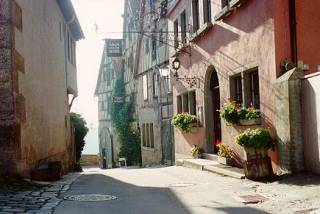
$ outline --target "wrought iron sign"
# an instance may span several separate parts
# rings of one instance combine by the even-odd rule
[[[178,81],[181,81],[187,83],[191,89],[193,87],[200,88],[200,78],[196,77],[189,77],[183,76],[185,77],[176,77],[177,82]]]

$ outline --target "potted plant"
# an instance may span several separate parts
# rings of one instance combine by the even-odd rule
[[[197,119],[195,115],[192,115],[188,113],[180,113],[175,115],[172,120],[172,125],[177,128],[179,128],[182,132],[187,133],[191,132],[192,130],[192,124],[196,123],[197,121]]]
[[[262,128],[258,128],[254,129],[249,129],[239,134],[236,138],[236,143],[244,148],[244,160],[245,158],[244,166],[245,174],[247,178],[255,180],[263,178],[268,177],[273,174],[272,173],[271,160],[268,156],[267,151],[271,148],[273,144],[273,140],[268,129]]]
[[[253,107],[245,108],[243,107],[238,110],[239,122],[240,125],[257,125],[261,124],[261,114],[259,110],[258,110]]]
[[[235,124],[239,122],[238,109],[240,106],[240,105],[230,99],[229,99],[227,103],[224,103],[224,104],[219,111],[220,115],[220,117],[228,123],[226,124]]]
[[[195,158],[200,158],[203,152],[203,149],[196,145],[195,145],[191,148],[191,152],[190,150],[192,156]]]
[[[226,165],[235,165],[233,164],[232,153],[232,149],[226,144],[218,144],[217,146],[219,150],[218,153],[218,159],[217,159],[219,163]]]

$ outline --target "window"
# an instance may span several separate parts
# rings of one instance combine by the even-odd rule
[[[242,104],[243,102],[242,87],[243,89],[242,84],[242,79],[241,75],[237,75],[239,76],[232,77],[231,82],[232,86],[233,85],[231,93],[231,98],[237,102],[238,104]]]
[[[204,23],[208,23],[211,22],[211,0],[203,0],[203,11]]]
[[[229,5],[229,2],[232,0],[221,0],[221,4],[222,8],[223,8]]]
[[[167,76],[165,76],[166,87],[167,89],[167,93],[171,93],[172,91],[171,79],[170,74]]]
[[[152,38],[152,61],[156,60],[157,56],[157,52],[156,51],[157,47],[157,43],[155,35],[153,35]]]
[[[254,70],[242,72],[240,75],[235,76],[230,79],[231,98],[237,102],[238,103],[246,107],[251,106],[251,105],[257,109],[260,109],[260,104],[259,83],[259,78],[258,69],[254,69]]]
[[[193,26],[193,32],[196,32],[199,28],[199,0],[192,0],[192,10]]]
[[[158,83],[158,77],[159,77],[155,72],[153,75],[153,97],[158,97],[159,92]]]
[[[161,3],[161,9],[160,16],[161,18],[165,18],[165,16],[167,12],[167,10],[168,0],[163,0]]]
[[[154,148],[154,138],[153,123],[145,123],[143,124],[142,125],[142,143],[143,147]]]
[[[258,72],[257,70],[249,73],[248,72],[249,83],[250,81],[249,87],[250,85],[250,91],[248,99],[249,104],[254,106],[256,109],[260,109],[260,102],[259,85],[259,79]]]
[[[145,40],[145,51],[148,55],[149,51],[149,40],[147,37]]]
[[[177,96],[177,113],[182,113],[182,96],[178,95],[180,96]]]
[[[156,0],[149,0],[150,10],[150,14],[154,14],[155,12],[155,2],[154,1]]]
[[[163,34],[163,30],[161,29],[160,28],[159,35],[159,46],[162,46],[164,42]]]
[[[184,112],[188,113],[192,115],[196,115],[196,95],[195,91],[191,91],[177,96],[177,112],[180,113]]]
[[[174,47],[177,49],[179,47],[178,34],[178,20],[175,20],[174,23]]]
[[[145,75],[147,74],[143,75],[143,97],[145,101],[148,100],[148,86],[147,75]]]
[[[68,31],[67,33],[67,47],[68,51],[67,49],[68,54],[67,52],[68,57],[68,61],[70,61],[70,54],[71,56],[70,49],[70,35]]]
[[[183,44],[187,43],[186,42],[186,35],[187,37],[186,32],[187,32],[186,17],[186,12],[184,12],[186,11],[182,12],[180,16],[181,22],[181,39]]]
[[[108,71],[106,75],[107,86],[110,86],[111,80],[110,75],[110,71]]]
[[[146,131],[146,124],[142,124],[142,141],[143,147],[146,147],[147,146]]]

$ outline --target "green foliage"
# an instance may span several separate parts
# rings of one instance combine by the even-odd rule
[[[179,113],[181,114],[176,114],[173,118],[171,124],[172,122],[172,125],[179,129],[183,132],[187,133],[191,132],[191,129],[190,124],[197,122],[197,120],[196,116],[192,115],[191,115],[188,113]]]
[[[129,102],[117,103],[112,103],[111,108],[111,122],[115,129],[119,142],[121,146],[120,148],[119,157],[125,157],[129,164],[139,163],[139,165],[141,161],[141,157],[140,138],[139,133],[133,128],[131,124],[133,121],[133,107],[134,109],[133,100],[133,96],[131,96]],[[114,91],[114,96],[121,97],[125,97],[125,91],[123,77],[121,77],[116,80]]]
[[[243,107],[242,108],[240,104],[238,104],[234,101],[229,100],[229,102],[224,104],[222,108],[219,110],[218,110],[220,113],[220,117],[230,124],[234,124],[238,123],[240,119],[247,119],[247,120],[259,118],[261,117],[261,115],[260,111],[252,107],[247,108]]]
[[[273,140],[268,129],[262,128],[257,128],[255,129],[248,129],[245,131],[239,134],[236,138],[236,143],[243,147],[262,148],[266,148],[268,149],[272,147],[272,142]]]
[[[220,117],[224,119],[227,123],[232,124],[238,123],[239,119],[238,111],[236,102],[235,101],[231,101],[229,102],[224,104],[222,108],[218,111],[220,112]]]
[[[196,157],[203,153],[204,152],[203,149],[196,145],[195,145],[191,148],[191,152],[190,150],[192,156],[195,157]]]
[[[89,130],[86,125],[87,124],[84,118],[82,118],[80,114],[75,113],[71,112],[73,113],[70,113],[70,119],[75,129],[75,133],[76,155],[76,162],[80,162],[79,161],[81,157],[81,154],[83,150],[85,143],[84,139]]]
[[[231,158],[232,154],[232,150],[228,145],[224,144],[221,144],[217,145],[217,146],[219,150],[218,154],[219,156],[227,158]]]
[[[248,108],[247,107],[247,111],[248,111],[246,115],[245,119],[253,119],[260,118],[261,116],[260,110],[259,112],[257,109],[256,109],[252,107]]]

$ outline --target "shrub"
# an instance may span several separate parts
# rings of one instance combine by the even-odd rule
[[[191,129],[190,124],[197,122],[197,120],[196,116],[192,115],[188,113],[180,113],[175,115],[172,120],[172,125],[181,130],[181,131],[186,133],[191,132]]]
[[[220,117],[224,119],[227,123],[232,124],[234,124],[238,122],[239,120],[238,111],[238,107],[235,101],[233,101],[229,100],[229,102],[224,104],[220,110],[219,109],[220,115]]]
[[[231,158],[232,152],[232,150],[228,145],[224,144],[221,144],[217,145],[217,146],[219,150],[218,155],[222,157],[229,158]]]
[[[196,145],[194,145],[191,150],[191,154],[193,157],[197,157],[198,156],[204,152],[203,149]]]
[[[236,103],[236,102],[229,99],[229,101],[222,106],[220,110],[218,110],[220,113],[220,117],[230,124],[234,124],[238,123],[240,119],[247,119],[247,120],[259,118],[261,117],[260,111],[251,106],[249,108],[241,107],[241,105]]]
[[[245,119],[253,119],[260,118],[261,116],[261,115],[260,111],[252,107],[248,107],[250,108],[247,108],[247,114],[245,115]]]
[[[83,150],[85,143],[84,139],[87,134],[89,130],[86,125],[87,124],[84,118],[82,118],[80,114],[75,113],[71,112],[70,115],[70,119],[75,129],[75,144],[76,144],[75,148],[76,158],[76,162],[80,162],[79,161],[81,157],[81,154]]]
[[[272,147],[272,138],[268,129],[262,128],[258,128],[254,129],[248,129],[245,131],[239,134],[236,138],[236,143],[243,147],[262,148],[266,148],[268,149]]]

